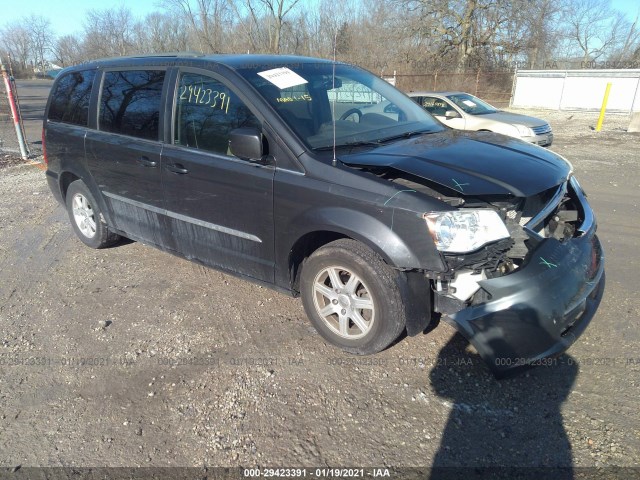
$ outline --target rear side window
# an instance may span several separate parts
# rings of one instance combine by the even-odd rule
[[[65,75],[58,82],[53,92],[48,114],[48,120],[55,121],[83,126],[87,125],[89,105],[93,81],[95,77],[95,70],[88,70],[86,71],[72,72]]]
[[[165,75],[165,71],[156,71],[146,70],[112,71],[105,72],[99,107],[99,130],[122,134],[150,140],[158,140],[159,124],[162,88]]]

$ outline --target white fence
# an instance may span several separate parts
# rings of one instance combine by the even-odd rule
[[[580,110],[597,111],[601,107],[607,83],[612,83],[607,109],[611,112],[621,112],[628,113],[640,111],[640,69],[631,69],[627,70],[524,70],[516,72],[511,106],[516,107],[552,109],[557,110]]]

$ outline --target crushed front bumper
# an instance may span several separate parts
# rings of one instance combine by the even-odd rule
[[[491,299],[484,303],[469,307],[443,318],[457,328],[471,343],[496,376],[500,378],[540,362],[544,358],[556,356],[565,351],[584,331],[596,312],[602,297],[605,283],[603,250],[595,232],[595,220],[582,235],[563,242],[550,238],[543,240],[533,252],[527,265],[508,275],[479,282],[480,286],[489,293]]]

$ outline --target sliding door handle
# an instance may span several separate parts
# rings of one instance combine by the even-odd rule
[[[145,156],[142,156],[138,158],[138,163],[143,166],[146,167],[155,167],[157,166],[157,162],[149,159],[149,158]]]

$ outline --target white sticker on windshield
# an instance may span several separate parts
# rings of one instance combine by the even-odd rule
[[[307,83],[309,82],[291,70],[285,67],[283,67],[260,72],[257,73],[280,89],[283,89]]]
[[[464,99],[466,100],[462,100],[463,103],[468,106],[473,108],[477,106],[477,104],[470,100]]]

